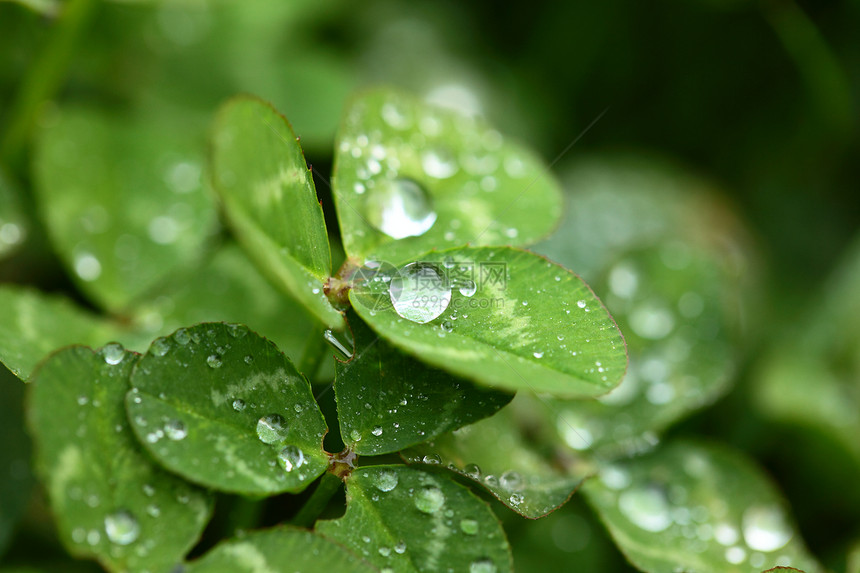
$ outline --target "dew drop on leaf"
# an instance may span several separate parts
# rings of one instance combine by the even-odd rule
[[[279,452],[278,458],[286,472],[290,472],[304,465],[305,461],[304,453],[297,447],[293,445],[288,445]]]
[[[102,348],[101,353],[106,364],[111,365],[119,364],[123,360],[125,353],[123,346],[118,343],[109,343]]]
[[[388,492],[394,489],[398,483],[398,476],[394,471],[388,470],[381,470],[375,477],[373,481],[373,485],[382,492]]]
[[[170,342],[165,338],[161,337],[154,340],[151,345],[150,350],[151,353],[156,356],[164,356],[169,351],[170,347]]]
[[[673,523],[670,515],[668,502],[662,490],[652,486],[644,486],[624,491],[619,498],[619,510],[633,523],[646,531],[657,532],[667,529]]]
[[[178,441],[184,439],[187,435],[187,430],[183,422],[179,420],[170,420],[165,423],[163,431],[166,436],[171,440]]]
[[[119,510],[105,517],[104,524],[106,534],[109,540],[118,545],[127,545],[133,542],[138,538],[140,531],[139,523],[132,513],[126,510]]]
[[[793,535],[785,519],[783,512],[777,506],[754,506],[747,509],[743,516],[743,536],[748,546],[754,550],[769,552],[779,549],[786,545]]]
[[[424,263],[410,263],[401,269],[397,275],[391,281],[389,287],[389,296],[396,312],[400,316],[416,323],[426,323],[440,316],[447,308],[451,299],[451,288],[444,276],[435,266]]]
[[[478,522],[473,519],[464,519],[460,521],[460,528],[462,532],[468,535],[474,535],[478,533],[479,527]]]
[[[371,433],[375,436],[381,436],[383,432],[383,428],[379,426],[375,426],[372,430],[373,431]]]
[[[471,280],[466,280],[461,284],[459,288],[459,292],[464,296],[471,297],[475,294],[477,290],[477,286],[475,282]]]
[[[222,365],[222,360],[217,354],[212,354],[207,357],[206,361],[208,366],[212,368],[220,368]]]
[[[235,399],[232,403],[232,407],[235,411],[239,412],[244,410],[246,408],[246,404],[243,400],[239,399]]]
[[[373,226],[394,239],[401,239],[412,236],[420,236],[427,232],[435,223],[437,215],[425,190],[415,182],[409,179],[397,178],[382,180],[368,197],[366,204],[367,219]]]
[[[438,487],[432,486],[427,486],[418,490],[414,495],[414,502],[417,509],[423,513],[432,514],[438,511],[445,504],[445,497],[443,493]]]
[[[473,561],[470,565],[469,569],[469,573],[495,573],[497,569],[494,563],[490,560],[485,558]]]
[[[283,417],[278,414],[270,414],[260,418],[257,423],[256,430],[258,437],[263,443],[272,444],[282,441],[286,436],[286,423]]]
[[[518,491],[522,489],[524,485],[523,477],[516,471],[509,470],[502,474],[499,479],[499,485],[504,489],[510,491]]]
[[[459,166],[456,160],[448,150],[441,148],[427,150],[422,154],[421,161],[424,172],[429,176],[438,179],[447,179],[457,173]]]

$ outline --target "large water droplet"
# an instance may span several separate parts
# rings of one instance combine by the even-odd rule
[[[417,509],[423,513],[432,514],[438,511],[445,504],[445,497],[443,493],[438,487],[432,486],[426,486],[415,493],[414,503]]]
[[[451,288],[443,274],[435,266],[424,263],[410,263],[401,269],[391,281],[389,288],[389,296],[396,312],[402,317],[417,323],[426,323],[440,316],[447,308],[451,299]]]
[[[637,487],[623,492],[619,498],[619,509],[631,522],[643,529],[653,532],[658,532],[666,529],[672,524],[668,502],[662,490],[653,487]]]
[[[489,559],[483,558],[474,561],[470,564],[469,573],[496,573],[497,569],[494,563]]]
[[[375,436],[381,436],[383,432],[383,428],[380,426],[376,426],[372,429],[371,433]]]
[[[156,356],[163,356],[169,351],[170,347],[170,342],[165,338],[161,337],[154,340],[151,345],[150,349],[150,353]]]
[[[106,364],[111,365],[119,364],[123,360],[125,353],[123,346],[118,343],[110,343],[102,347],[101,354]]]
[[[518,491],[522,489],[524,485],[524,481],[522,477],[518,472],[511,470],[502,473],[499,479],[499,485],[504,489],[510,491]]]
[[[267,444],[272,444],[282,441],[286,436],[287,430],[285,421],[283,417],[277,414],[270,414],[260,418],[257,423],[256,430],[258,436],[261,441]]]
[[[388,492],[394,489],[398,483],[398,476],[394,471],[388,470],[380,470],[373,481],[375,487],[383,492]]]
[[[104,524],[106,534],[109,540],[119,545],[127,545],[133,542],[138,538],[140,531],[139,523],[132,513],[126,510],[119,510],[105,517]]]
[[[288,445],[282,449],[278,455],[278,458],[285,470],[285,471],[290,472],[294,469],[298,468],[305,464],[305,460],[304,453],[297,447],[293,445]]]
[[[406,237],[423,235],[433,226],[437,217],[429,198],[423,189],[415,181],[399,178],[385,180],[378,183],[372,194],[368,194],[366,205],[368,222],[381,231],[394,239],[401,239]]]
[[[459,292],[464,296],[469,297],[473,296],[477,290],[477,286],[475,282],[471,280],[466,280],[461,284],[459,288]]]
[[[777,506],[753,506],[746,510],[743,516],[743,533],[744,539],[749,547],[755,550],[767,552],[775,551],[786,545],[793,535],[785,519],[783,512]]]
[[[183,422],[179,420],[170,420],[165,423],[163,431],[166,436],[170,439],[176,441],[184,439],[187,435],[187,430]]]

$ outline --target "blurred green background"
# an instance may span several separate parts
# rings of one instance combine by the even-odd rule
[[[436,103],[479,115],[538,150],[562,179],[581,156],[658,157],[701,176],[745,225],[744,240],[759,287],[747,317],[743,354],[733,390],[721,401],[672,429],[675,434],[700,434],[730,443],[752,454],[771,473],[789,499],[809,547],[831,568],[844,569],[846,548],[860,536],[860,435],[853,420],[842,434],[827,423],[830,409],[815,410],[816,383],[824,376],[839,378],[837,396],[856,417],[860,384],[860,276],[857,249],[848,253],[860,230],[860,140],[857,129],[860,83],[860,0],[793,3],[789,1],[687,0],[577,2],[536,0],[527,3],[313,0],[220,2],[203,0],[118,2],[30,0],[17,3],[3,0],[0,4],[0,250],[0,280],[62,291],[87,304],[64,272],[41,227],[32,193],[31,144],[34,134],[53,123],[60,107],[83,104],[140,118],[179,118],[203,132],[220,102],[237,92],[248,92],[269,100],[290,119],[315,170],[330,232],[336,232],[333,205],[324,181],[330,172],[335,131],[348,96],[363,86],[385,83],[406,88]],[[623,571],[628,568],[587,508],[577,501],[542,521],[528,522],[501,510],[520,571],[576,570]],[[45,504],[37,495],[5,559],[22,564],[34,547],[50,547],[51,525],[45,522]],[[786,406],[777,381],[792,378],[810,393]],[[46,557],[63,554],[48,548]]]

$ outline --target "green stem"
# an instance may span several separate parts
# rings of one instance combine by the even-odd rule
[[[248,530],[256,528],[259,524],[263,513],[265,509],[265,499],[255,499],[242,497],[238,497],[234,501],[229,513],[230,519],[230,526],[233,530],[231,535],[234,535],[237,530]]]
[[[339,490],[342,483],[341,479],[331,473],[325,472],[322,477],[313,493],[291,521],[292,524],[301,527],[310,527],[322,513],[328,504],[333,495]]]
[[[314,383],[314,377],[326,355],[328,345],[321,333],[320,334],[315,326],[312,334],[307,341],[303,350],[301,358],[298,364],[298,370],[306,376],[310,382]]]
[[[834,131],[849,134],[854,123],[854,106],[851,94],[850,82],[838,59],[815,25],[793,0],[773,0],[763,3],[765,16],[777,34],[783,46],[794,62],[806,86],[813,103],[822,117]]]
[[[7,165],[12,165],[17,162],[29,135],[37,114],[42,104],[53,96],[61,84],[77,43],[97,5],[97,0],[69,0],[64,6],[52,34],[32,65],[23,80],[9,111],[7,127],[0,143],[0,156]]]

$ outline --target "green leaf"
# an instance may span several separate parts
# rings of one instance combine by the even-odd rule
[[[4,440],[4,447],[0,449],[0,557],[6,549],[19,518],[23,514],[29,500],[33,482],[33,478],[29,468],[31,449],[30,439],[25,430],[23,411],[23,399],[25,386],[5,368],[0,365],[0,433]]]
[[[619,382],[626,368],[625,344],[621,335],[605,308],[585,283],[575,274],[530,252],[508,247],[462,248],[424,254],[380,281],[382,275],[355,285],[348,293],[354,309],[378,334],[396,346],[430,364],[483,384],[509,390],[524,389],[564,396],[590,397],[605,393]]]
[[[241,97],[232,99],[223,106],[217,116],[212,143],[213,147],[214,186],[224,206],[225,214],[240,242],[263,271],[269,274],[275,283],[302,303],[325,324],[332,328],[342,328],[342,317],[329,302],[323,289],[331,271],[330,251],[322,209],[318,201],[312,179],[296,137],[287,121],[269,105],[255,98]]]
[[[128,414],[137,437],[155,459],[170,470],[192,481],[217,490],[252,495],[267,495],[301,491],[327,468],[329,458],[321,446],[327,429],[308,382],[274,344],[240,325],[209,323],[178,330],[169,337],[156,339],[132,374],[132,387],[126,398]]]
[[[465,427],[405,451],[401,454],[408,463],[439,465],[477,482],[504,504],[523,516],[534,519],[550,513],[565,503],[588,475],[594,470],[593,466],[580,460],[555,456],[553,451],[545,452],[535,446],[522,419],[515,414],[518,397],[513,404],[489,418]]]
[[[26,380],[40,360],[55,349],[72,344],[85,344],[98,347],[114,338],[125,342],[128,337],[120,328],[76,306],[65,298],[53,295],[47,295],[31,289],[10,285],[1,285],[0,290],[0,360],[19,378]]]
[[[18,189],[13,186],[0,168],[0,258],[7,256],[19,247],[25,240],[28,230],[29,224],[23,210]]]
[[[347,511],[341,519],[317,522],[316,531],[361,555],[374,565],[397,573],[443,571],[492,571],[500,573],[512,570],[510,551],[502,528],[489,507],[466,488],[443,476],[397,465],[357,468],[347,479]]]
[[[719,573],[758,572],[776,566],[793,566],[811,573],[822,569],[809,554],[790,520],[785,503],[764,474],[741,455],[721,447],[690,442],[669,443],[650,454],[603,468],[598,478],[587,481],[582,491],[606,525],[621,550],[635,566],[649,573],[670,573],[680,570],[691,570],[703,573]]]
[[[113,311],[123,310],[164,280],[199,257],[202,246],[214,229],[216,217],[213,201],[202,176],[205,142],[200,126],[173,116],[139,117],[125,116],[87,109],[68,109],[60,113],[55,124],[40,133],[36,148],[35,173],[37,195],[53,244],[80,287],[93,301]]]
[[[168,288],[164,289],[151,304],[140,307],[137,313],[139,323],[151,333],[150,340],[157,334],[171,333],[184,325],[218,321],[244,324],[271,340],[288,356],[300,356],[309,337],[322,335],[314,328],[315,322],[297,302],[274,288],[259,272],[244,252],[231,242],[218,249],[202,267],[192,270],[192,276],[184,275]]]
[[[547,166],[528,150],[508,140],[480,120],[429,105],[408,94],[387,90],[368,91],[350,104],[339,132],[332,185],[345,249],[349,256],[361,260],[370,256],[391,259],[404,259],[440,246],[526,244],[533,243],[553,230],[561,211],[561,198],[558,186]]]
[[[412,445],[423,442],[492,414],[511,400],[511,395],[476,387],[472,383],[452,376],[441,370],[427,366],[403,353],[378,337],[355,315],[351,315],[349,321],[355,342],[355,353],[351,359],[344,362],[338,361],[335,388],[341,434],[352,450],[361,455],[376,455],[395,452]]]
[[[197,540],[210,516],[211,507],[207,495],[155,467],[139,448],[128,426],[123,403],[128,387],[128,377],[139,356],[123,350],[118,344],[110,344],[97,353],[85,347],[70,347],[57,352],[40,365],[33,377],[31,389],[29,419],[36,447],[36,466],[45,485],[58,525],[61,540],[74,555],[95,557],[112,571],[170,572]]]
[[[284,571],[288,568],[291,573],[314,573],[324,571],[336,571],[340,573],[365,573],[371,569],[368,563],[360,559],[342,547],[306,530],[290,527],[277,527],[272,529],[254,532],[221,543],[199,559],[188,564],[183,570],[187,573],[222,573],[226,571],[233,573],[258,573]]]

